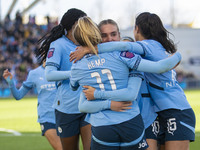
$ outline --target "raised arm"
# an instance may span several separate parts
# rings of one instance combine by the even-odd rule
[[[98,53],[110,52],[115,51],[128,51],[128,50],[137,54],[142,55],[145,53],[143,47],[139,44],[135,42],[128,42],[112,41],[114,42],[110,42],[99,44],[97,46]],[[70,54],[70,61],[73,61],[74,59],[74,63],[79,60],[84,56],[89,53],[92,53],[92,51],[87,47],[80,46],[76,48],[76,51],[75,51]]]
[[[48,82],[49,81],[56,81],[65,80],[70,78],[70,75],[71,71],[59,71],[58,72],[57,67],[53,66],[46,66],[45,69],[45,76]]]
[[[112,42],[108,42],[100,44],[99,43],[97,47],[98,49],[98,53],[110,52],[115,51],[130,51],[140,55],[143,55],[144,54],[144,50],[142,46],[136,42],[126,42],[114,41]]]
[[[181,54],[178,52],[176,52],[176,53],[169,57],[156,62],[143,59],[142,58],[137,68],[137,72],[138,71],[153,73],[158,73],[158,74],[166,72],[174,68],[180,63],[181,59]]]
[[[30,89],[30,88],[22,86],[21,86],[19,90],[16,88],[14,82],[12,78],[13,78],[12,74],[7,70],[9,69],[6,69],[3,74],[4,80],[5,78],[8,84],[12,94],[15,99],[18,100],[22,99],[28,92]]]
[[[84,92],[88,100],[97,99],[111,99],[115,101],[120,101],[135,100],[137,96],[137,94],[139,90],[136,85],[141,85],[141,83],[142,81],[137,79],[136,77],[131,77],[129,80],[128,88],[114,91],[101,91],[95,90],[95,93],[93,88],[85,86],[83,86],[89,90],[84,90]],[[138,66],[135,67],[135,63],[134,66],[133,63],[130,62],[130,66],[133,64],[132,69],[134,69],[138,71],[154,73],[163,73],[172,69],[180,62],[181,58],[180,52],[179,54],[178,52],[173,55],[172,56],[162,60],[155,62],[143,59],[140,59],[140,63],[139,61]],[[130,91],[136,91],[135,95],[128,94],[131,93],[135,93]]]
[[[165,59],[155,62],[143,59],[141,59],[141,61],[138,66],[137,70],[140,71],[144,72],[157,73],[163,73],[168,71],[172,69],[178,65],[180,63],[181,59],[181,54],[178,52],[176,52],[176,53]],[[106,42],[108,43],[103,43],[98,45],[98,51],[99,53],[106,52],[115,51],[113,50],[120,51],[129,51],[133,52],[137,54],[143,55],[144,53],[143,47],[139,44],[136,42]]]

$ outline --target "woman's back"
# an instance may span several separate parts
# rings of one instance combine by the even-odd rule
[[[154,107],[156,111],[160,111],[166,109],[174,108],[179,109],[186,109],[191,108],[191,107],[187,101],[187,100],[183,91],[179,85],[176,79],[176,74],[175,70],[171,70],[169,71],[161,74],[149,73],[145,73],[145,78],[146,78],[149,91],[150,92],[153,99],[158,107]],[[149,60],[156,61],[169,57],[169,55],[167,52],[160,43],[154,40],[145,40],[141,41],[137,41],[143,46],[145,53],[144,58]]]
[[[129,69],[128,69],[127,65],[118,59],[116,53],[106,53],[104,54],[100,54],[99,57],[95,55],[88,55],[80,61],[75,64],[73,64],[72,69],[74,71],[78,70],[77,73],[84,77],[84,80],[80,80],[79,83],[81,85],[89,85],[93,86],[98,89],[105,90],[113,90],[126,87],[127,86]],[[117,83],[117,88],[116,86]]]
[[[38,112],[38,122],[50,122],[55,123],[55,119],[54,110],[52,107],[54,100],[55,100],[56,90],[55,82],[48,82],[45,77],[44,71],[44,67],[40,66],[39,67],[35,69],[30,71],[26,81],[24,83],[23,81],[23,86],[29,89],[33,88],[35,87],[37,91],[38,95],[38,104],[37,108]]]
[[[87,85],[88,85],[100,90],[109,90],[107,91],[125,88],[127,87],[129,72],[129,68],[133,68],[136,67],[137,69],[137,64],[140,60],[140,56],[134,54],[129,52],[114,52],[112,53],[105,53],[98,55],[100,56],[92,55],[88,55],[72,66],[72,74],[71,81],[72,85],[77,85],[77,81],[80,86]],[[139,114],[139,109],[137,105],[137,102],[133,101],[132,109],[125,112],[117,112],[109,110],[104,110],[100,112],[92,114],[89,114],[86,120],[88,120],[91,124],[95,126],[102,125],[116,124],[130,119]],[[103,121],[101,120],[98,119],[103,119]]]

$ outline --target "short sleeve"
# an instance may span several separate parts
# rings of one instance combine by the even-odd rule
[[[59,44],[59,43],[54,42],[50,44],[50,48],[49,48],[46,60],[46,66],[54,66],[59,69],[60,67],[61,58],[62,54],[61,51],[62,53],[62,49],[60,45]]]
[[[137,70],[138,66],[139,65],[141,60],[141,56],[128,51],[123,51],[125,52],[120,52],[119,55],[119,57],[130,69]]]

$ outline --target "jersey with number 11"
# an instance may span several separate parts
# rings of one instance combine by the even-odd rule
[[[79,84],[80,86],[87,85],[91,86],[99,90],[104,90],[108,91],[113,90],[125,88],[127,87],[129,71],[129,68],[137,70],[137,67],[140,62],[141,58],[140,56],[129,52],[115,52],[111,53],[107,53],[99,54],[98,56],[94,55],[88,55],[83,58],[83,59],[72,65],[71,72],[71,77],[70,81],[72,86],[75,86]],[[101,125],[101,123],[97,124],[100,116],[103,120],[102,124],[106,125],[115,124],[131,119],[135,116],[139,114],[139,109],[137,105],[137,102],[133,102],[133,104],[132,109],[125,112],[116,112],[109,110],[105,110],[97,113],[91,114],[89,115],[89,119],[92,120],[91,124],[95,124],[96,126]]]

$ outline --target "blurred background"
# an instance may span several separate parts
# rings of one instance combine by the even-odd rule
[[[176,68],[178,81],[182,88],[186,90],[191,89],[200,89],[200,12],[200,1],[194,0],[166,0],[162,1],[158,0],[72,0],[0,0],[0,76],[0,97],[11,97],[10,91],[5,81],[2,76],[3,70],[8,68],[14,75],[17,87],[21,87],[22,81],[26,80],[27,73],[33,68],[37,67],[37,61],[34,55],[34,50],[38,48],[37,41],[54,26],[58,24],[63,14],[70,8],[77,8],[84,11],[98,24],[101,20],[109,18],[115,20],[118,24],[120,29],[121,37],[126,36],[133,37],[133,29],[135,18],[139,13],[147,11],[155,13],[160,17],[168,31],[175,35],[170,37],[177,43],[178,50],[182,55],[182,63]],[[29,96],[36,95],[35,91],[30,91]]]

